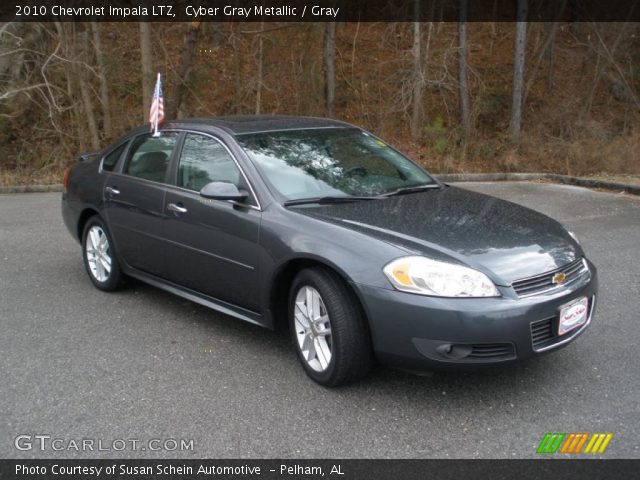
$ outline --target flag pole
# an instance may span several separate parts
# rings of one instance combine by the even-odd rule
[[[153,136],[155,137],[159,136],[158,128],[159,108],[159,100],[160,102],[159,95],[160,81],[161,77],[160,72],[158,72],[156,85],[154,95],[156,99],[155,120],[154,122],[155,126],[154,125],[155,130]]]

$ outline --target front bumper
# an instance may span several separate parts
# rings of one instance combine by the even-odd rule
[[[592,264],[588,263],[590,274],[571,285],[570,289],[550,295],[540,295],[519,299],[512,289],[500,287],[502,298],[438,298],[400,292],[395,290],[358,284],[354,285],[361,299],[369,320],[374,348],[379,361],[394,367],[415,371],[424,371],[436,369],[450,369],[507,363],[551,352],[568,344],[583,332],[592,320],[595,309],[597,286],[597,270]],[[560,308],[575,299],[584,296],[589,297],[589,317],[587,323],[561,336],[556,335]]]

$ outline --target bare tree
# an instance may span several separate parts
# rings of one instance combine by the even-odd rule
[[[548,62],[547,85],[547,90],[552,91],[555,84],[554,74],[555,60],[555,48],[556,38],[557,22],[545,22],[545,30],[547,34],[548,41],[544,53],[544,57]]]
[[[617,34],[609,47],[604,41],[598,27],[598,24],[593,24],[593,36],[596,43],[595,49],[597,56],[594,75],[591,87],[584,108],[584,115],[588,115],[592,108],[598,86],[607,67],[612,66],[621,73],[621,77],[624,81],[625,75],[618,69],[620,68],[614,59],[621,42],[625,36],[629,23],[624,21],[617,29]]]
[[[522,113],[522,102],[524,91],[524,76],[525,62],[526,38],[528,22],[526,21],[528,12],[528,7],[527,0],[518,0],[517,7],[516,37],[515,44],[514,64],[513,87],[512,108],[510,124],[510,135],[513,142],[518,141],[521,135]]]
[[[257,60],[258,68],[257,76],[256,95],[255,113],[257,115],[261,114],[262,104],[263,70],[264,70],[264,36],[263,38],[264,30],[264,21],[260,21],[260,32],[258,35],[258,56]]]
[[[99,23],[94,21],[95,22],[91,22],[91,26],[93,41],[99,73],[100,91],[100,98],[102,109],[103,128],[105,137],[110,138],[112,133],[111,130],[111,116],[110,107],[109,86],[104,56],[102,47]]]
[[[11,87],[17,81],[23,67],[24,58],[26,53],[24,49],[25,44],[29,49],[32,45],[27,36],[29,35],[33,36],[37,29],[32,27],[29,32],[23,23],[15,22],[9,22],[4,24],[0,28],[0,84]]]
[[[174,93],[168,106],[166,118],[173,119],[177,117],[182,101],[186,85],[192,64],[200,30],[201,22],[191,22],[188,30],[185,36],[184,48],[182,53],[180,66],[178,72],[178,78],[174,89]]]
[[[423,74],[421,47],[421,33],[420,10],[420,0],[414,0],[413,44],[412,47],[413,69],[412,115],[410,124],[411,134],[414,139],[418,139],[421,136],[423,123],[423,109],[422,102],[424,81]]]
[[[91,148],[96,150],[100,148],[100,142],[97,125],[90,88],[90,81],[87,74],[87,69],[84,65],[88,65],[89,55],[89,39],[86,31],[82,31],[79,35],[80,50],[78,55],[82,63],[73,63],[76,74],[77,83],[80,91],[90,137]]]
[[[352,43],[351,60],[351,69],[350,80],[352,84],[354,80],[354,73],[356,53],[356,49],[358,37],[359,32],[361,24],[359,20],[356,25],[356,29],[354,35]]]
[[[151,27],[149,23],[145,22],[139,22],[140,34],[141,68],[142,73],[141,77],[142,87],[142,107],[143,119],[145,122],[148,118],[154,79],[153,72],[152,47],[151,38]]]
[[[470,133],[471,125],[470,100],[470,95],[468,82],[467,59],[468,53],[467,30],[467,18],[468,0],[460,0],[460,19],[458,27],[459,46],[458,50],[459,62],[459,94],[460,100],[461,122],[465,140],[467,141]]]
[[[325,82],[325,108],[329,117],[334,117],[335,95],[336,82],[335,73],[335,46],[336,24],[335,22],[327,22],[325,27],[324,44],[324,60]]]
[[[57,34],[57,46],[53,53],[57,56],[60,53],[67,63],[63,71],[66,88],[65,96],[70,105],[68,110],[70,123],[70,134],[76,141],[78,147],[83,151],[87,148],[85,139],[86,133],[86,129],[82,127],[84,124],[82,106],[82,101],[77,101],[76,95],[77,87],[75,86],[77,78],[75,63],[69,60],[75,58],[75,42],[74,29],[76,24],[56,21],[54,24]],[[50,116],[52,124],[56,124],[50,111]],[[49,63],[49,59],[53,59],[52,55],[45,63]]]
[[[233,91],[234,95],[234,113],[239,114],[243,113],[243,90],[242,86],[243,58],[244,58],[241,52],[242,40],[238,25],[232,22],[230,30],[230,36],[229,40],[232,46],[234,74],[234,87]]]
[[[52,128],[61,139],[65,135],[58,123],[59,117],[66,109],[63,102],[71,97],[72,87],[65,92],[51,80],[52,65],[59,61],[68,62],[60,53],[66,44],[63,35],[56,35],[41,24],[37,23],[24,24],[15,22],[0,23],[0,112],[0,117],[14,118],[14,114],[6,113],[5,107],[29,108],[25,105],[39,108],[46,112]],[[67,67],[64,72],[69,80],[73,77]],[[55,47],[51,49],[51,38],[55,40]],[[20,118],[24,118],[24,112],[21,113]]]
[[[542,47],[538,53],[536,59],[536,53],[535,48],[531,56],[536,62],[529,61],[528,78],[525,87],[522,101],[523,105],[526,104],[529,93],[536,82],[538,72],[544,59],[548,60],[548,70],[547,74],[546,87],[548,91],[552,91],[554,84],[554,73],[555,51],[554,42],[555,44],[556,33],[559,23],[557,22],[545,22],[544,27],[544,41]]]

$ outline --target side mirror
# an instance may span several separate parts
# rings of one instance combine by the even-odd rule
[[[203,187],[200,192],[200,195],[205,198],[219,200],[228,200],[241,201],[247,198],[247,192],[241,192],[234,184],[226,182],[210,182]]]

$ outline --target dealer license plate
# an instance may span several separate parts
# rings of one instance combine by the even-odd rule
[[[582,297],[562,307],[561,307],[559,320],[558,335],[563,335],[575,329],[580,326],[585,324],[588,318],[589,302],[588,297]]]

